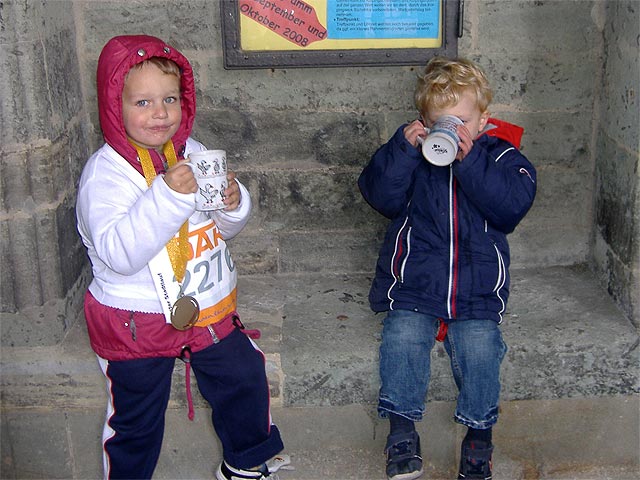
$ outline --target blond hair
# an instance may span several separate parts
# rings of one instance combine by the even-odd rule
[[[140,69],[144,66],[150,64],[154,65],[159,69],[165,74],[173,75],[180,79],[181,73],[179,66],[173,61],[169,59],[162,57],[155,56],[147,59],[131,67],[130,71],[135,69],[136,70]]]
[[[484,113],[491,102],[493,94],[485,73],[477,64],[464,58],[450,59],[443,57],[434,57],[427,64],[424,71],[418,78],[414,94],[415,105],[419,112],[425,117],[428,111],[445,109],[458,103],[463,92],[470,90],[474,92],[480,112]]]

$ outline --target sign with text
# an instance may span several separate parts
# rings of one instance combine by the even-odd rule
[[[421,64],[434,55],[455,55],[457,51],[457,39],[461,34],[463,0],[223,0],[223,25],[225,56],[225,68],[263,68],[284,66],[295,67],[390,64]]]
[[[416,1],[402,0],[395,0],[376,2],[364,0],[339,0],[327,3],[327,17],[328,27],[331,33],[330,37],[340,40],[345,39],[424,39],[441,40],[440,31],[441,0]]]

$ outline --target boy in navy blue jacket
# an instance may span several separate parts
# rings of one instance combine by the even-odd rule
[[[419,477],[423,472],[419,438],[413,423],[422,419],[430,376],[430,353],[437,339],[444,342],[459,393],[454,420],[469,428],[461,448],[459,478],[491,479],[492,427],[497,422],[500,387],[499,369],[506,350],[499,328],[508,298],[510,257],[507,238],[531,207],[536,193],[536,173],[534,167],[518,150],[522,128],[489,117],[488,107],[493,96],[486,76],[476,64],[465,59],[436,58],[431,60],[418,80],[413,97],[421,118],[399,128],[391,139],[375,153],[359,178],[359,187],[367,203],[391,220],[379,256],[369,298],[373,311],[386,313],[380,350],[380,387],[378,409],[380,416],[390,419],[390,430],[385,449],[387,457],[386,473],[390,480],[409,480]],[[435,166],[425,160],[419,147],[429,128],[443,115],[453,115],[463,122],[456,130],[460,139],[456,160],[449,166]]]

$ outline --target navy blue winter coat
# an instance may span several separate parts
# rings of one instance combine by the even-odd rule
[[[375,312],[403,309],[432,314],[447,321],[470,319],[490,319],[500,322],[508,300],[510,255],[507,234],[512,232],[531,207],[536,193],[536,172],[532,165],[513,144],[519,145],[521,128],[491,118],[488,123],[499,126],[475,139],[472,149],[462,162],[456,161],[448,167],[433,166],[424,159],[420,151],[405,139],[402,125],[387,144],[379,148],[359,177],[358,184],[364,198],[377,211],[391,220],[379,256],[369,298],[371,307]],[[512,144],[502,139],[509,138]]]

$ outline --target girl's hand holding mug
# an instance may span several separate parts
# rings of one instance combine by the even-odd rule
[[[198,185],[192,170],[188,164],[188,160],[181,160],[172,167],[167,170],[164,176],[164,180],[171,189],[179,193],[187,194],[190,193],[196,193],[198,190]]]

